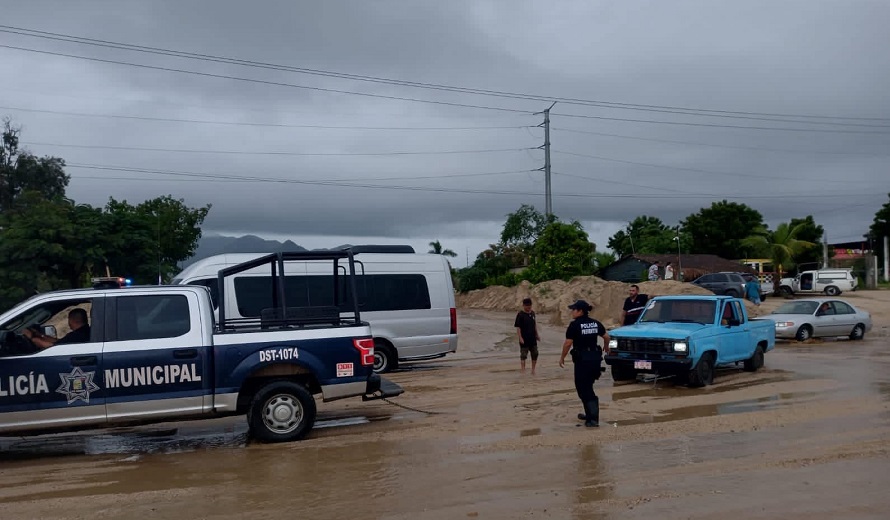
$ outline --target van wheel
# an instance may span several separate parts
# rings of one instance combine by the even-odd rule
[[[688,384],[692,387],[703,387],[712,384],[714,375],[714,355],[711,353],[707,353],[702,355],[699,361],[689,374]]]
[[[744,361],[744,370],[750,372],[755,372],[764,366],[764,352],[762,347],[758,345],[755,350],[751,358]]]
[[[835,286],[827,286],[825,290],[826,295],[831,296],[836,296],[840,294],[841,292],[839,288]]]
[[[263,442],[288,442],[298,440],[305,436],[313,427],[316,416],[316,405],[314,399],[304,386],[293,382],[280,380],[269,383],[260,389],[255,395],[251,402],[248,413],[248,422],[252,436]]]
[[[374,348],[374,357],[373,372],[379,374],[388,372],[397,368],[398,366],[398,360],[393,348],[383,342],[375,341]]]
[[[857,324],[853,329],[849,337],[851,341],[852,340],[864,340],[865,327],[861,324]]]

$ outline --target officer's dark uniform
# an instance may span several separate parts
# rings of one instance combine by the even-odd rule
[[[599,416],[598,398],[593,389],[594,382],[598,379],[601,373],[602,350],[598,345],[597,339],[607,333],[606,329],[603,324],[587,315],[591,307],[588,303],[580,299],[568,308],[582,310],[585,314],[573,320],[569,325],[566,332],[566,339],[572,339],[572,349],[571,354],[574,365],[574,381],[577,393],[585,409],[585,414],[579,414],[579,419],[585,419],[585,426],[598,426]]]

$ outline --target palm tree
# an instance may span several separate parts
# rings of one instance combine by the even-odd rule
[[[439,240],[435,240],[437,241],[430,242],[429,245],[431,249],[429,251],[430,254],[439,254],[448,257],[457,257],[457,253],[452,250],[448,249],[444,249]]]
[[[794,258],[806,250],[817,245],[810,242],[797,239],[798,234],[803,230],[804,224],[800,223],[792,228],[789,223],[780,223],[774,231],[770,231],[764,227],[758,227],[751,236],[743,240],[743,246],[766,252],[766,257],[771,259],[772,263],[779,275],[779,280],[774,280],[774,291],[778,292],[783,271],[794,266]]]

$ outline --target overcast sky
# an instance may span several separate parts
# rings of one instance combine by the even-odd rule
[[[558,102],[551,114],[553,210],[561,219],[581,221],[600,251],[609,236],[639,214],[656,215],[671,225],[719,199],[743,202],[760,211],[770,225],[811,214],[826,228],[830,242],[860,239],[890,191],[890,1],[815,1],[581,1],[577,2],[461,1],[136,1],[0,0],[0,63],[0,112],[24,127],[23,140],[31,153],[64,157],[72,178],[68,194],[78,202],[103,205],[110,196],[134,203],[168,193],[193,205],[213,204],[204,232],[293,240],[307,248],[352,243],[410,243],[419,249],[435,238],[458,253],[457,267],[497,240],[506,215],[524,203],[545,209],[541,114],[553,97],[601,102],[611,106]],[[271,69],[61,41],[58,34],[275,65]],[[344,78],[344,74],[418,83],[536,95],[542,99],[520,99]],[[38,37],[12,33],[21,29],[51,33]],[[321,75],[296,72],[293,68],[323,71]]]

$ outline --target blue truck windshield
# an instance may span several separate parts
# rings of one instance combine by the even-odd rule
[[[664,323],[670,322],[679,323],[713,324],[716,313],[716,301],[710,300],[685,299],[681,300],[664,299],[666,300],[653,300],[648,304],[639,320],[639,323],[651,322]]]

